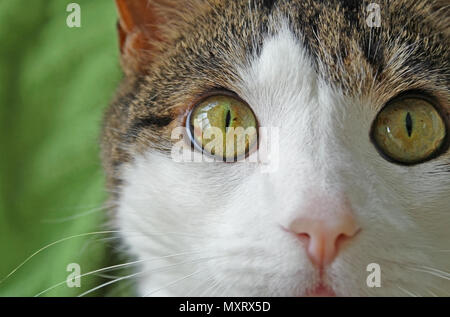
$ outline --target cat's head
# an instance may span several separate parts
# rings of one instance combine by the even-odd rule
[[[450,8],[447,1],[374,1],[306,0],[186,0],[117,0],[120,16],[119,29],[123,68],[126,75],[116,100],[107,112],[102,142],[105,168],[116,205],[115,222],[130,252],[142,260],[138,281],[141,295],[191,295],[294,296],[327,294],[346,295],[449,295],[450,177],[449,127],[450,123],[450,61],[449,48]],[[218,156],[224,152],[210,148],[197,137],[208,124],[224,131],[227,126],[254,127],[258,135],[247,135],[243,156],[237,162],[211,161],[209,154]],[[201,163],[174,157],[180,148],[191,154],[205,152]],[[267,140],[270,163],[259,158],[252,161]],[[185,128],[184,139],[174,132]]]

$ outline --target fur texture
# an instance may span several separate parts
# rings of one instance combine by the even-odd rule
[[[450,119],[449,10],[448,1],[379,1],[382,19],[380,28],[370,28],[365,24],[367,1],[310,0],[248,1],[190,0],[194,13],[180,10],[174,2],[161,1],[156,12],[167,12],[164,21],[177,11],[177,23],[159,26],[160,39],[148,53],[152,58],[140,58],[140,66],[129,69],[116,99],[107,112],[102,140],[104,164],[112,197],[118,206],[114,213],[115,223],[131,253],[143,261],[138,286],[141,295],[162,295],[301,296],[318,285],[320,278],[339,296],[389,295],[450,295],[450,284],[448,275],[450,230],[450,155],[449,151],[432,160],[415,166],[402,166],[390,163],[379,155],[369,137],[371,126],[378,112],[392,98],[405,91],[420,91],[437,98],[448,124]],[[225,89],[236,93],[251,106],[261,126],[280,128],[279,167],[275,173],[262,173],[260,164],[175,163],[170,156],[172,130],[183,123],[196,98],[214,89]],[[335,202],[343,199],[347,200],[362,231],[356,238],[345,245],[334,262],[320,272],[311,263],[297,239],[279,228],[306,209],[312,200],[321,201],[323,206],[315,211],[333,217]],[[370,288],[366,286],[367,265],[374,262],[381,265],[382,288]],[[122,63],[126,68],[136,63]]]

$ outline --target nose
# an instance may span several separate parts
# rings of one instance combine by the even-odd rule
[[[304,216],[296,219],[290,227],[290,231],[298,236],[305,246],[308,256],[315,265],[322,267],[333,262],[339,251],[339,249],[343,242],[352,238],[360,231],[351,213],[344,212],[337,215],[330,215],[327,217],[309,218]]]

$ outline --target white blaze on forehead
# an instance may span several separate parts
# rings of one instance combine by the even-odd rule
[[[278,32],[267,36],[262,45],[259,56],[249,56],[248,64],[237,69],[241,79],[235,86],[239,87],[239,94],[254,110],[260,126],[268,128],[279,127],[281,133],[280,138],[281,146],[289,150],[292,156],[299,158],[307,152],[309,148],[304,145],[321,140],[333,138],[332,125],[330,121],[337,117],[336,112],[343,112],[345,107],[341,107],[342,94],[335,91],[320,79],[314,67],[313,62],[306,49],[301,42],[284,22]],[[334,143],[331,139],[325,141]]]
[[[269,104],[273,106],[274,110],[280,111],[286,102],[296,97],[300,94],[306,93],[305,89],[310,90],[316,87],[318,78],[313,68],[312,63],[306,51],[299,41],[284,23],[278,33],[267,37],[262,46],[261,52],[259,56],[251,56],[248,63],[245,67],[241,67],[238,71],[242,80],[237,86],[242,90],[241,96],[255,108],[262,108]]]
[[[314,71],[305,51],[293,34],[287,27],[283,27],[277,35],[267,38],[263,45],[263,48],[260,55],[252,65],[252,70],[258,85],[275,84],[287,90],[290,88],[297,87],[302,84],[302,81]]]

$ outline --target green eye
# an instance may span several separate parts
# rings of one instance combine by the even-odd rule
[[[372,137],[378,149],[389,159],[396,162],[407,165],[415,164],[426,161],[434,157],[445,146],[446,140],[446,125],[444,119],[436,109],[431,102],[419,97],[406,95],[390,102],[378,115],[374,123],[372,131]]]
[[[223,94],[211,96],[205,99],[194,108],[191,112],[188,119],[188,130],[192,141],[196,147],[210,155],[220,158],[226,161],[235,161],[248,155],[257,145],[257,121],[250,107],[242,101],[235,97]]]

